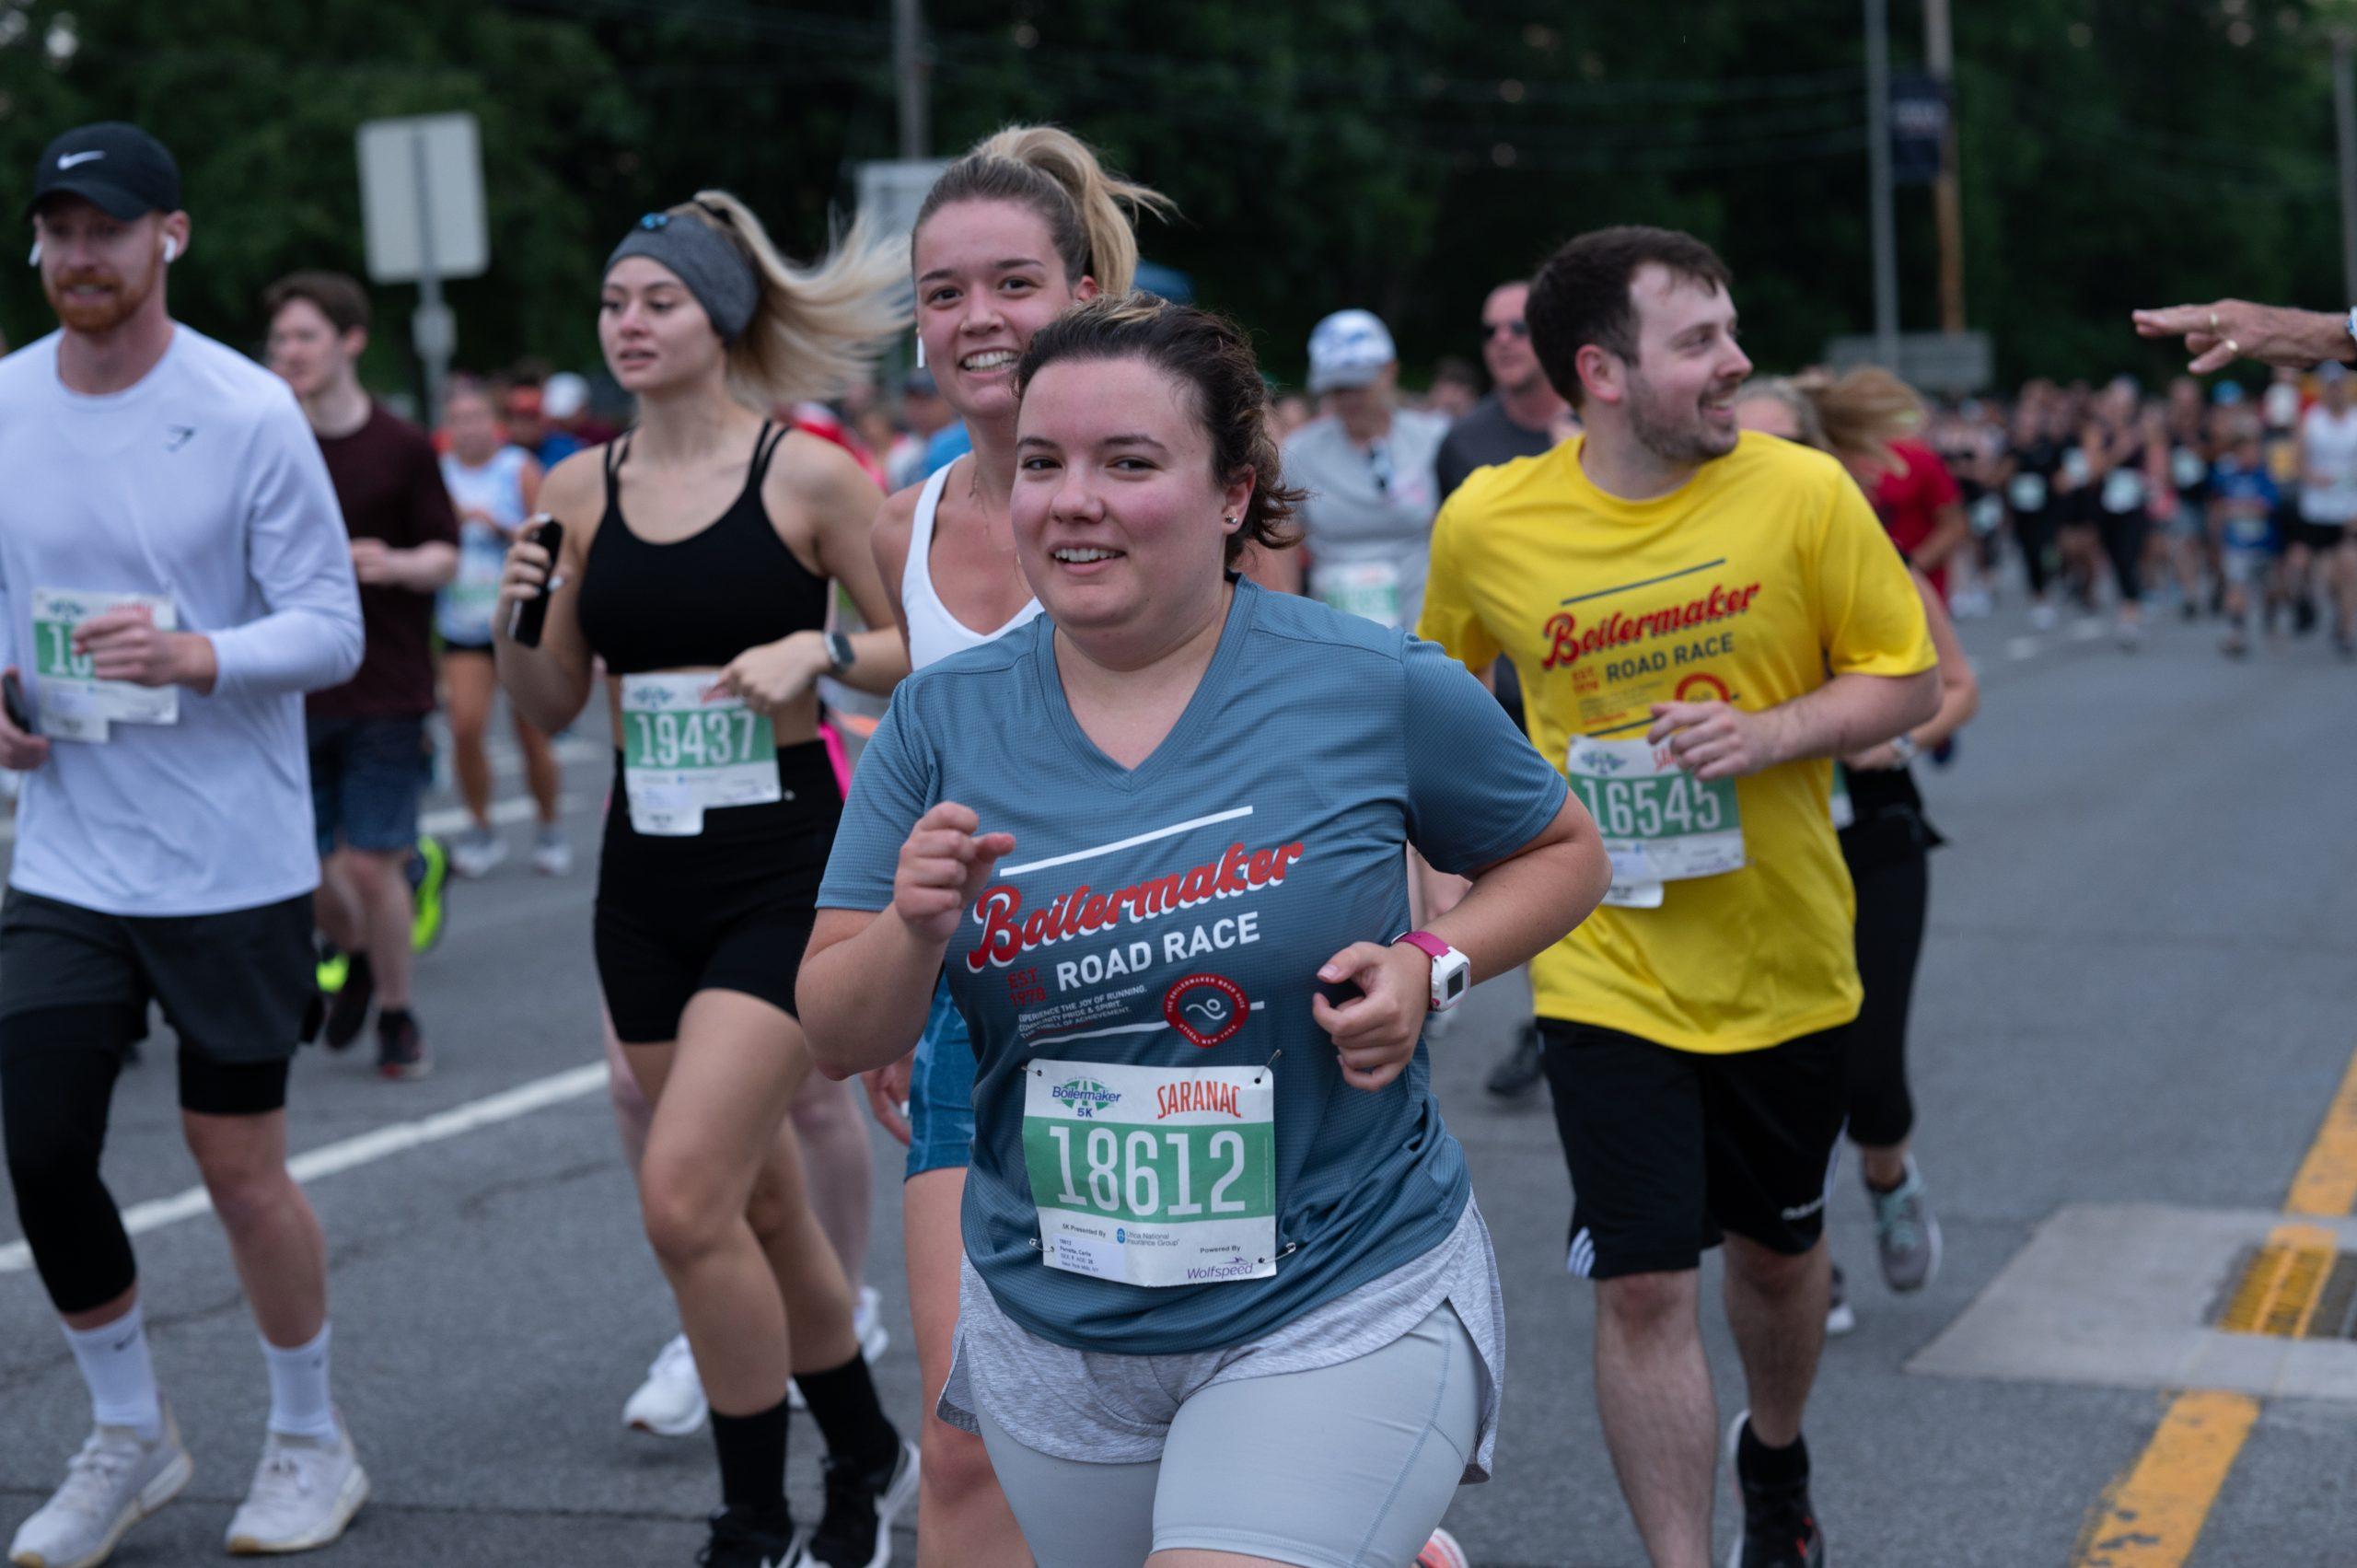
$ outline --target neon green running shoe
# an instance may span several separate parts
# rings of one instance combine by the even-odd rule
[[[323,995],[332,996],[340,993],[347,981],[351,961],[350,955],[331,949],[319,958],[315,973],[316,985]]]
[[[440,841],[431,834],[421,835],[407,864],[407,873],[412,885],[414,911],[412,936],[412,951],[422,955],[435,947],[442,935],[446,912],[444,894],[449,869],[448,854]]]

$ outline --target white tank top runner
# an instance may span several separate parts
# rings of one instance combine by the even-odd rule
[[[1028,621],[1041,610],[1034,598],[1004,624],[987,633],[976,632],[958,621],[945,606],[935,590],[928,563],[938,502],[953,470],[958,465],[955,461],[935,471],[925,482],[915,511],[901,586],[902,609],[908,633],[911,669],[920,669],[951,655],[992,642]],[[958,461],[972,462],[970,456]]]

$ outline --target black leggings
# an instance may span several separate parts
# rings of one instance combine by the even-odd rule
[[[1928,852],[1920,846],[1908,853],[1888,850],[1890,822],[1876,824],[1883,842],[1872,853],[1862,854],[1853,850],[1854,829],[1840,835],[1856,890],[1855,950],[1864,994],[1861,1014],[1848,1030],[1849,1136],[1866,1147],[1892,1147],[1908,1138],[1915,1120],[1906,1073],[1906,1045],[1912,991],[1924,933],[1928,899]]]
[[[2122,604],[2141,603],[2142,598],[2142,567],[2149,527],[2148,516],[2142,508],[2126,514],[2101,514],[2099,528],[2101,538],[2115,573]]]
[[[22,1230],[44,1285],[59,1313],[86,1312],[120,1297],[136,1280],[133,1253],[114,1202],[99,1174],[112,1089],[137,1024],[125,1008],[64,1006],[12,1016],[0,1028],[0,1122],[5,1122],[6,1161]]]
[[[2028,587],[2035,598],[2044,598],[2051,575],[2049,553],[2053,547],[2055,531],[2049,512],[2042,511],[2035,514],[2017,514],[2014,520],[2015,538],[2022,555]]]

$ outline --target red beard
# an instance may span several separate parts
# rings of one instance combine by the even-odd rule
[[[110,331],[136,314],[153,291],[156,281],[154,267],[135,285],[112,273],[84,269],[43,280],[46,296],[62,325],[79,333],[97,335]],[[101,285],[105,291],[98,296],[76,297],[68,291],[90,285]]]

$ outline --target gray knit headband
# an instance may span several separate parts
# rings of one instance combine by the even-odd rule
[[[725,343],[734,343],[751,323],[759,302],[759,283],[754,268],[735,244],[710,222],[665,212],[645,214],[609,256],[606,272],[629,256],[644,256],[673,271],[698,301]]]

